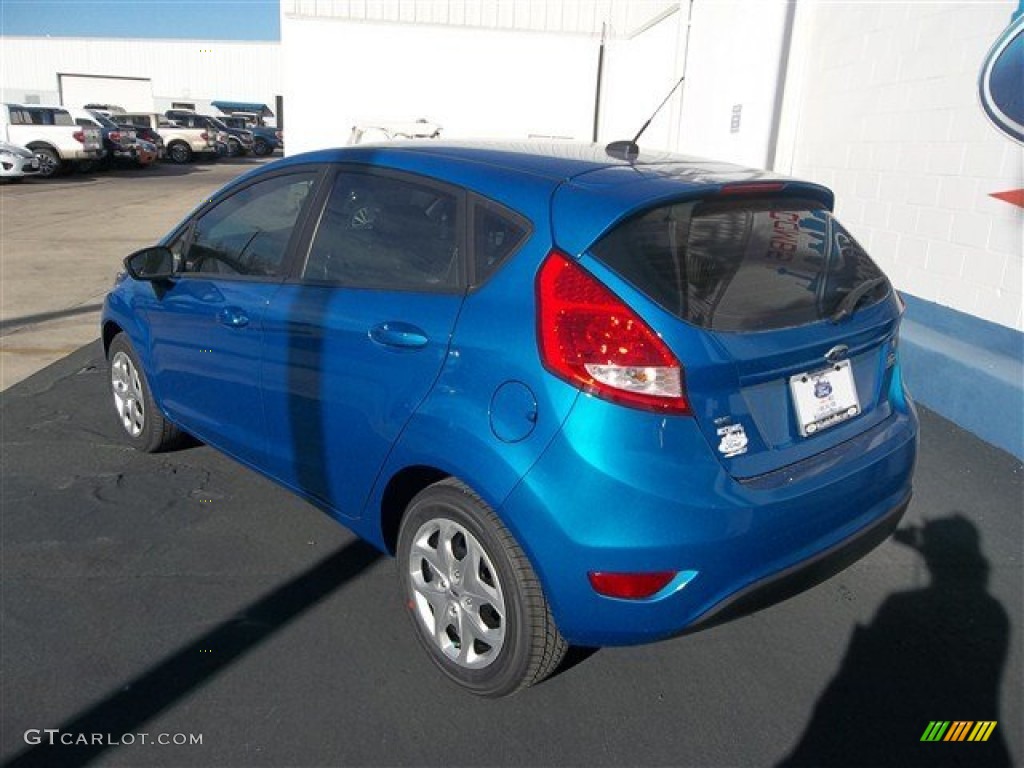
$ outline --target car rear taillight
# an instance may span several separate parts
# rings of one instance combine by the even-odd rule
[[[84,144],[85,140],[85,136],[84,131],[77,131],[73,133],[73,138],[79,142]]]
[[[204,131],[200,134],[200,138],[204,141],[208,141],[209,139],[209,134],[205,131]]]
[[[538,308],[538,341],[542,362],[554,374],[592,394],[617,403],[653,411],[689,414],[691,409],[683,391],[683,370],[681,364],[665,343],[630,307],[595,278],[564,254],[552,250],[540,269],[536,284]]]

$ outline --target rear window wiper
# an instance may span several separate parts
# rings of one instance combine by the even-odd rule
[[[853,313],[858,304],[872,291],[879,286],[885,284],[888,279],[884,276],[880,276],[875,278],[866,280],[858,285],[843,297],[836,310],[830,317],[831,322],[836,323],[840,322]]]

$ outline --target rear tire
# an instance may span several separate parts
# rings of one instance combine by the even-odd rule
[[[474,694],[490,697],[506,696],[543,680],[556,669],[568,647],[558,630],[536,574],[521,548],[487,504],[460,481],[450,478],[426,488],[411,501],[401,526],[396,554],[400,579],[418,640],[438,668],[453,681]]]
[[[176,164],[186,164],[190,162],[192,158],[192,150],[185,142],[173,142],[167,149],[167,155],[170,160]]]
[[[253,151],[256,156],[265,156],[271,154],[273,150],[265,139],[260,138],[256,138],[253,145]]]
[[[63,169],[62,161],[54,150],[44,147],[32,148],[32,151],[39,160],[39,169],[38,176],[45,178],[51,178],[60,174]]]
[[[130,443],[138,450],[146,452],[159,452],[172,447],[180,441],[182,433],[165,419],[153,400],[147,379],[136,354],[125,334],[120,332],[111,342],[108,352],[111,386],[116,413]]]

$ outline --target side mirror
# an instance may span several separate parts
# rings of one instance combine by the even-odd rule
[[[124,259],[124,265],[129,275],[135,280],[155,282],[169,280],[175,275],[175,257],[171,250],[165,246],[152,246],[135,252]]]

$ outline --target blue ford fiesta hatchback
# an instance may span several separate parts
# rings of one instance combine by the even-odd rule
[[[474,693],[498,697],[539,681],[555,669],[569,643],[592,646],[646,642],[680,633],[834,572],[885,539],[908,505],[916,451],[917,419],[901,380],[898,352],[899,297],[856,240],[831,214],[833,195],[821,186],[728,165],[670,155],[612,156],[594,145],[428,143],[320,151],[277,161],[239,179],[206,201],[157,245],[133,254],[105,304],[101,326],[117,413],[130,442],[141,450],[160,451],[185,431],[295,491],[383,550],[394,554],[417,638],[441,671]]]

